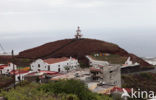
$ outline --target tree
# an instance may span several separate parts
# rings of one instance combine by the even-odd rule
[[[64,69],[68,72],[70,70],[70,66],[65,66]]]

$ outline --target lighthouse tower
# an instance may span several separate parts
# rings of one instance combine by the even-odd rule
[[[79,25],[77,31],[76,29],[76,33],[75,37],[76,39],[80,39],[82,36],[81,31]]]

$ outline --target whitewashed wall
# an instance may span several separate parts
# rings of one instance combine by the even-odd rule
[[[106,66],[109,65],[109,62],[105,61],[100,61],[92,59],[90,56],[85,56],[89,59],[90,65],[90,66],[97,67],[100,65],[102,66]]]
[[[9,71],[10,73],[13,69],[13,63],[10,63],[7,68],[6,66],[3,70],[2,68],[2,73],[0,74],[9,74]],[[15,70],[18,68],[16,67],[18,66],[14,65]]]
[[[134,63],[132,62],[130,57],[128,57],[127,61],[124,63],[127,65],[132,65]]]
[[[68,66],[70,67],[70,70],[75,69],[76,69],[77,66],[79,66],[79,64],[77,60],[70,60],[69,58],[69,60],[57,63],[53,64],[50,65],[50,71],[58,71],[58,68],[60,68],[61,72],[67,71],[65,69],[66,66]]]
[[[39,59],[32,63],[31,66],[31,70],[34,71],[42,70],[49,71],[56,71],[57,72],[60,67],[60,71],[62,72],[66,71],[65,68],[66,66],[70,66],[70,70],[76,69],[79,65],[78,60],[74,59],[70,58],[72,59],[70,59],[66,61],[56,63],[52,64],[45,63],[42,59]],[[37,66],[40,64],[40,67]],[[48,68],[50,65],[50,69]]]
[[[33,71],[44,70],[48,70],[47,63],[46,63],[41,59],[39,59],[37,60],[30,65],[31,67],[32,72]],[[40,64],[40,68],[39,66]]]
[[[20,77],[21,81],[24,80],[24,76],[30,73],[29,71],[28,73],[16,74],[15,77],[15,81],[18,82],[20,81],[18,77]]]

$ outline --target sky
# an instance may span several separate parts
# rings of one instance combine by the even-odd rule
[[[0,43],[4,46],[5,51],[9,52],[13,49],[17,53],[26,49],[32,48],[41,45],[45,43],[63,39],[70,38],[74,37],[77,26],[80,26],[84,38],[93,38],[114,43],[118,45],[128,51],[142,57],[156,57],[156,38],[156,0],[0,0]]]

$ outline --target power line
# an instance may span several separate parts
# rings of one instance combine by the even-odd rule
[[[2,45],[0,43],[0,47],[3,52],[4,52],[4,49]]]
[[[4,48],[3,47],[1,43],[0,42],[0,47],[3,53],[6,53]]]

